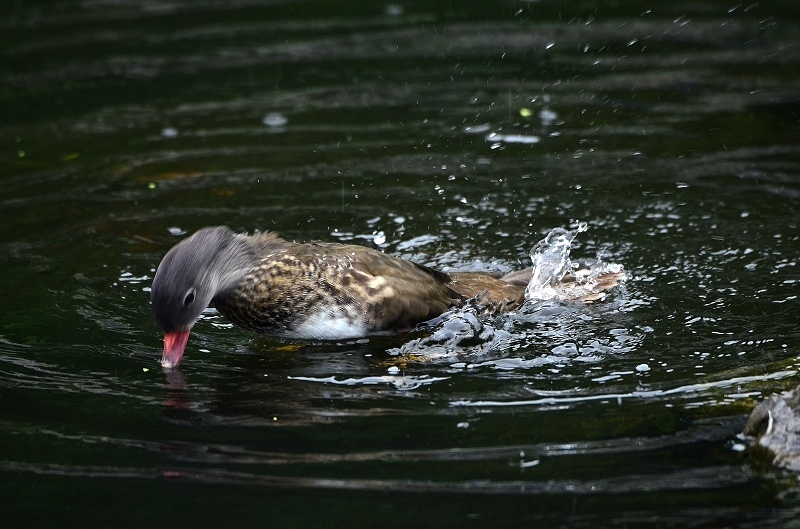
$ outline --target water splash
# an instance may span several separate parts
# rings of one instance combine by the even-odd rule
[[[489,318],[478,295],[457,309],[449,311],[434,319],[419,326],[418,330],[427,331],[425,335],[411,340],[400,347],[387,350],[391,355],[411,355],[429,360],[454,358],[465,352],[484,355],[493,351],[514,348],[514,343],[525,339],[523,335],[516,334],[514,323],[525,320],[542,307],[542,301],[565,302],[575,301],[587,303],[604,299],[608,290],[624,280],[624,271],[621,265],[596,260],[584,261],[579,265],[570,260],[571,243],[578,234],[587,231],[587,223],[581,223],[573,230],[556,228],[534,246],[530,254],[533,264],[525,293],[525,304],[516,311],[516,317],[510,313]],[[524,278],[527,271],[523,270],[510,275]],[[551,310],[546,318],[553,321],[554,315]]]
[[[417,376],[397,374],[390,374],[381,376],[352,377],[341,379],[334,376],[322,377],[292,376],[286,377],[291,380],[328,384],[351,386],[374,385],[389,385],[393,386],[400,391],[412,391],[431,384],[446,380],[450,377],[432,377],[425,375]]]
[[[582,223],[574,230],[566,230],[562,228],[555,228],[543,239],[536,244],[530,254],[533,264],[533,270],[531,279],[526,289],[525,300],[543,300],[557,297],[557,286],[572,267],[569,255],[572,242],[578,234],[588,230],[587,223]]]
[[[575,264],[569,259],[572,242],[578,234],[588,230],[587,223],[579,223],[574,231],[556,227],[543,239],[536,244],[530,254],[533,266],[530,280],[526,288],[525,295],[526,302],[549,300],[569,301],[578,300],[589,302],[604,299],[605,291],[623,279],[623,266],[612,263],[604,263],[598,260],[580,265]]]
[[[430,333],[418,338],[413,339],[397,348],[391,348],[386,351],[392,355],[410,355],[428,360],[453,358],[464,352],[468,351],[474,354],[485,353],[503,345],[511,338],[511,334],[506,331],[496,328],[486,319],[482,309],[475,300],[471,300],[465,305],[455,310],[449,311],[434,319],[421,325],[419,330],[428,329]]]

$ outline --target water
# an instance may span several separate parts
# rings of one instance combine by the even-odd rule
[[[531,250],[532,270],[531,278],[526,288],[525,299],[529,304],[544,300],[575,301],[592,302],[604,299],[613,288],[625,280],[624,267],[615,263],[607,263],[597,260],[583,264],[573,263],[570,257],[571,245],[576,236],[589,228],[585,223],[579,223],[576,230],[554,229]]]
[[[576,230],[568,231],[561,228],[554,229],[543,239],[536,244],[531,252],[532,266],[533,270],[531,279],[526,288],[525,297],[527,301],[546,299],[553,299],[557,297],[556,287],[573,267],[569,255],[572,242],[579,232],[587,231],[586,223],[579,225]]]
[[[796,476],[774,468],[738,434],[758,399],[797,384],[798,206],[800,199],[798,19],[794,3],[676,2],[663,5],[548,2],[466,4],[432,3],[54,2],[9,5],[0,24],[0,165],[0,261],[4,300],[0,329],[0,514],[3,526],[264,526],[321,526],[791,527],[800,513]],[[161,342],[148,307],[148,290],[155,267],[170,246],[199,227],[224,223],[239,231],[273,229],[289,239],[353,241],[445,270],[487,270],[503,273],[531,265],[530,250],[556,227],[574,231],[579,220],[590,228],[570,241],[570,261],[624,265],[627,280],[604,301],[581,306],[546,298],[506,316],[482,317],[470,307],[423,333],[301,346],[249,334],[208,310],[196,326],[179,372],[163,372],[158,364]]]

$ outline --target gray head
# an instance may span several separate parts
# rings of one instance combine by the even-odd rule
[[[151,301],[156,321],[165,333],[190,330],[199,316],[218,292],[231,286],[242,276],[251,263],[248,247],[243,237],[237,235],[225,226],[203,228],[177,244],[165,255],[158,268],[153,281],[151,292]]]

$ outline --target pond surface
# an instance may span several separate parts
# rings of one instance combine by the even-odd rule
[[[7,5],[0,27],[0,266],[5,308],[0,324],[0,523],[11,526],[308,527],[784,527],[796,522],[800,512],[797,476],[777,470],[738,433],[757,400],[798,383],[797,297],[800,292],[800,15],[794,2],[434,2],[56,1]],[[196,326],[179,370],[160,369],[161,337],[150,312],[148,292],[156,264],[173,243],[204,225],[226,224],[238,231],[273,230],[290,239],[356,242],[445,270],[508,271],[530,265],[529,250],[553,228],[573,228],[581,221],[589,226],[573,242],[572,257],[622,264],[629,276],[604,302],[583,306],[545,302],[478,323],[477,340],[438,340],[428,332],[332,343],[291,344],[243,332],[210,309]]]

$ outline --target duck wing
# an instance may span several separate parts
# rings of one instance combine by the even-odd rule
[[[352,302],[361,308],[371,332],[380,331],[400,331],[409,330],[419,323],[434,318],[454,306],[461,305],[464,298],[450,287],[451,279],[447,274],[423,265],[401,259],[370,248],[353,245],[316,244],[303,246],[310,247],[315,246],[324,251],[320,253],[309,247],[308,259],[320,266],[319,280],[322,287],[330,291],[334,298],[340,297]]]
[[[219,295],[214,301],[216,308],[235,324],[260,332],[298,338],[316,338],[335,339],[356,337],[369,334],[410,330],[418,323],[428,320],[463,302],[463,297],[448,287],[450,280],[447,274],[361,246],[330,243],[296,243],[259,236],[257,243],[262,252],[254,266],[236,287]]]

